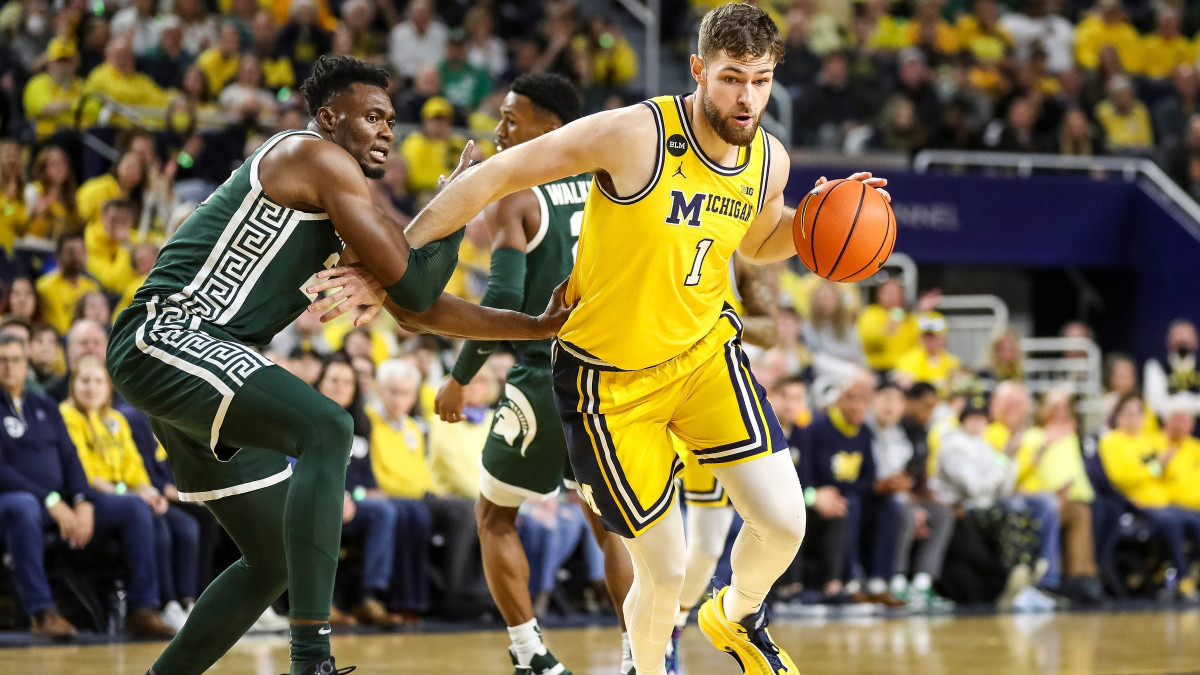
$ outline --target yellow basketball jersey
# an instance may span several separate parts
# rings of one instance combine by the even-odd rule
[[[567,287],[567,300],[579,303],[560,332],[560,344],[580,358],[625,370],[637,370],[660,364],[682,353],[706,335],[715,326],[730,285],[730,258],[763,205],[770,158],[766,132],[760,129],[750,146],[740,151],[738,165],[726,168],[707,158],[697,143],[681,97],[663,96],[644,102],[653,112],[659,132],[654,173],[646,186],[632,195],[617,197],[598,184],[588,193],[576,262]]]
[[[724,303],[729,305],[739,316],[744,314],[744,306],[742,297],[737,282],[736,269],[733,261],[731,258],[728,269],[728,286],[725,291],[724,296]]]

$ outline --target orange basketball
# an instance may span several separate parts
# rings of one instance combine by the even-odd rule
[[[852,282],[868,278],[878,270],[889,257],[894,247],[896,235],[895,216],[888,202],[875,190],[858,181],[840,179],[828,182],[810,191],[798,207],[793,225],[793,239],[798,254],[806,266],[817,275],[838,282]]]

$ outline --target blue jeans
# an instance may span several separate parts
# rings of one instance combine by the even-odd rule
[[[350,521],[343,524],[343,536],[355,536],[363,534],[363,549],[364,559],[362,584],[364,591],[384,592],[389,588],[393,569],[397,515],[397,509],[391,500],[385,499],[368,498],[357,502],[355,517]]]
[[[391,499],[396,510],[394,582],[392,586],[392,603],[397,611],[424,612],[429,609],[429,582],[430,550],[433,528],[431,512],[423,499]]]
[[[1047,561],[1049,565],[1047,572],[1039,582],[1039,586],[1050,589],[1056,589],[1060,584],[1061,576],[1060,529],[1060,516],[1057,495],[1048,493],[1012,496],[1001,500],[1001,505],[1007,509],[1027,512],[1040,523],[1038,530],[1039,540],[1039,558]]]
[[[847,502],[845,541],[846,551],[846,578],[852,580],[866,577],[890,580],[895,572],[896,554],[903,510],[899,502],[891,495],[872,495],[864,500],[856,494],[844,495]],[[863,564],[861,558],[865,550],[871,558],[869,571]]]
[[[518,521],[518,532],[525,549],[530,568],[530,593],[535,594],[551,590],[555,587],[556,573],[576,549],[587,527],[586,521],[580,509],[560,506],[556,513],[555,521],[548,524],[536,518],[524,516]]]
[[[1141,511],[1153,533],[1162,538],[1173,566],[1182,574],[1187,575],[1188,565],[1185,550],[1185,535],[1192,529],[1184,510],[1172,507],[1164,508],[1145,508]]]
[[[159,583],[163,600],[167,601],[189,599],[194,600],[197,596],[197,585],[199,558],[199,525],[194,517],[174,504],[163,514],[154,516],[154,529]]]
[[[12,556],[14,567],[14,581],[23,611],[30,616],[54,607],[53,601],[44,566],[43,532],[51,518],[33,493],[21,492],[0,493],[0,530],[3,534],[8,553]]]
[[[160,599],[155,551],[153,514],[150,508],[141,498],[134,495],[108,495],[98,494],[93,497],[95,525],[93,539],[115,535],[120,541],[126,569],[125,577],[129,606],[134,609],[160,607]],[[22,492],[0,493],[0,527],[3,531],[16,568],[15,581],[23,608],[30,616],[54,606],[44,568],[43,532],[57,532],[57,525],[33,494]]]

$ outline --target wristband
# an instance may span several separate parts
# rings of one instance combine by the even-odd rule
[[[816,488],[810,486],[803,490],[803,494],[804,502],[806,507],[811,507],[815,502],[817,492]]]
[[[114,493],[119,496],[125,494],[127,490],[127,485],[123,482],[118,482],[114,487]]]
[[[51,491],[44,500],[44,504],[47,509],[52,508],[62,501],[61,495],[55,491]]]
[[[357,502],[361,501],[365,498],[366,494],[366,490],[363,486],[355,487],[352,493],[352,497],[353,501]]]

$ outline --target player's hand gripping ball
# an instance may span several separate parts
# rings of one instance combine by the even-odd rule
[[[892,253],[896,237],[896,220],[888,200],[866,181],[838,179],[817,186],[806,195],[797,209],[793,225],[793,238],[798,255],[810,270],[821,277],[838,282],[851,282],[863,280],[876,273]]]

